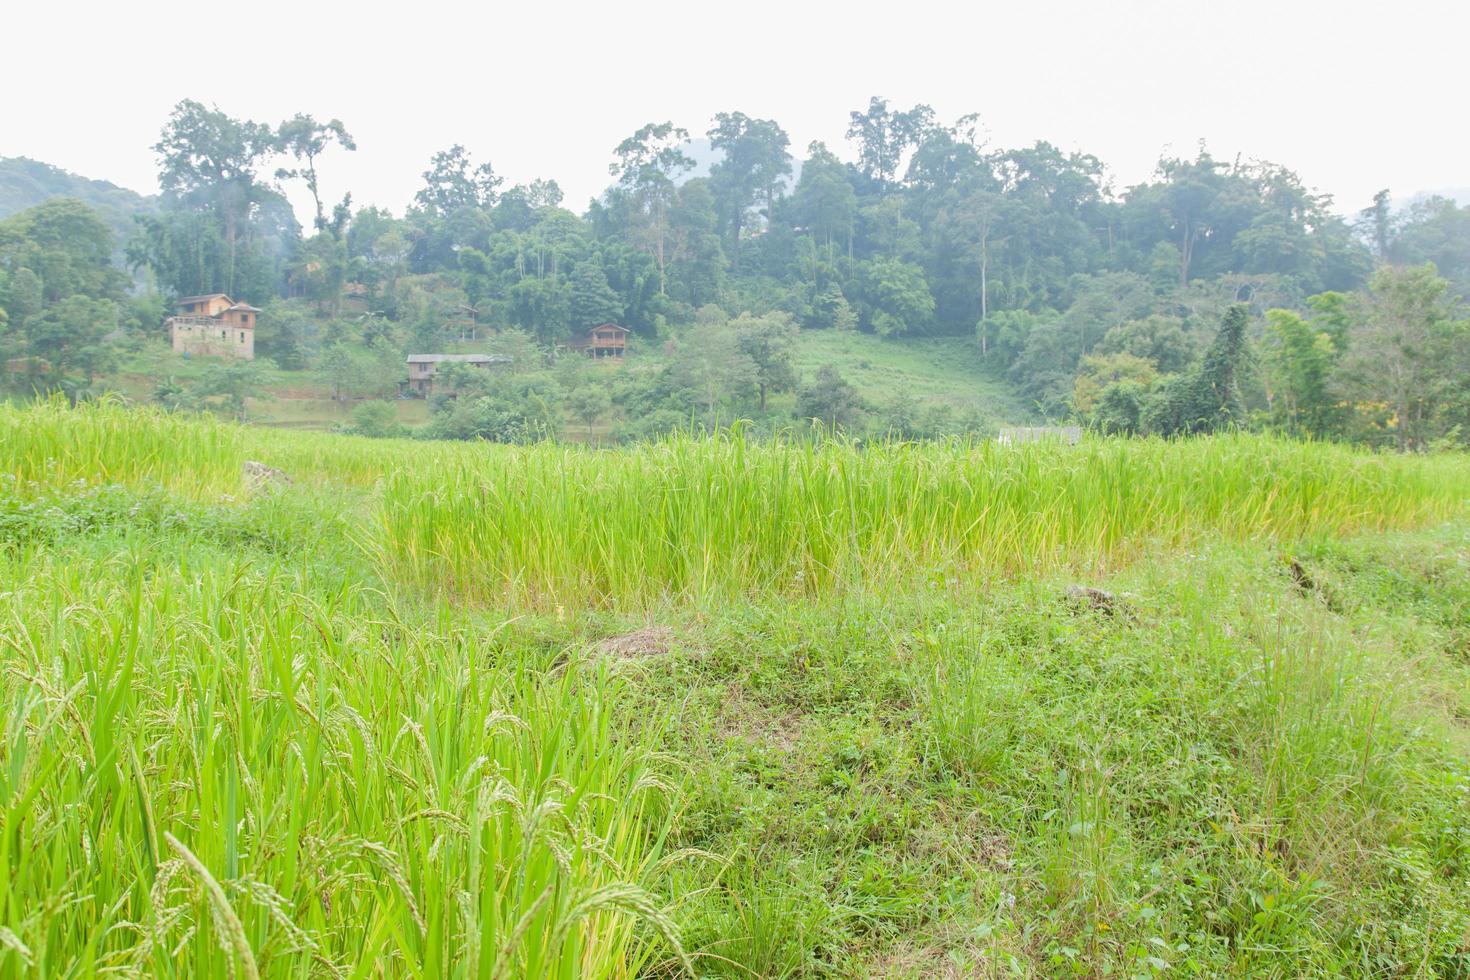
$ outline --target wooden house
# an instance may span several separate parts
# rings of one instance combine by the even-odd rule
[[[598,358],[608,357],[621,359],[625,353],[627,339],[631,331],[621,326],[611,323],[603,323],[592,328],[582,337],[575,340],[570,345],[573,349],[586,353],[589,357]]]
[[[510,358],[503,355],[477,354],[414,354],[407,357],[409,377],[406,383],[406,392],[425,397],[433,392],[433,380],[441,365],[447,363],[464,363],[478,369],[488,369],[494,366],[510,363]]]
[[[164,325],[174,350],[184,354],[219,357],[231,357],[248,360],[254,358],[254,332],[260,310],[247,304],[234,302],[226,293],[182,297],[177,304],[178,313],[166,319]]]

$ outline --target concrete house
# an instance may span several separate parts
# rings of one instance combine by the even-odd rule
[[[479,369],[487,370],[493,366],[510,363],[511,358],[501,355],[477,354],[414,354],[407,357],[409,376],[405,389],[410,393],[425,397],[432,393],[434,378],[441,364],[450,363],[463,363]]]
[[[260,310],[247,304],[235,302],[225,293],[180,298],[176,314],[166,319],[164,325],[174,351],[191,355],[237,358],[251,361],[254,357],[254,332]]]

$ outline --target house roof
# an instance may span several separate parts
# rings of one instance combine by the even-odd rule
[[[235,303],[226,309],[228,311],[236,311],[253,312],[257,313],[262,312],[261,309],[244,303]]]
[[[178,305],[200,302],[218,298],[230,299],[229,295],[222,293],[213,293],[194,296],[181,297],[177,301]]]
[[[473,354],[412,354],[407,357],[407,363],[429,363],[452,362],[481,363],[489,364],[494,363],[507,363],[511,361],[510,357],[503,355]]]
[[[589,329],[588,333],[607,328],[611,328],[626,334],[632,332],[627,328],[610,322],[606,322],[597,325]]]

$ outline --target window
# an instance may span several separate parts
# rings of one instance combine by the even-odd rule
[[[245,332],[240,330],[239,335],[239,343],[244,344],[245,342]]]

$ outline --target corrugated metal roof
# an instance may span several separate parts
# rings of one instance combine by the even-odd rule
[[[413,354],[407,356],[407,363],[465,362],[474,363],[509,363],[511,358],[504,355],[472,354]]]

